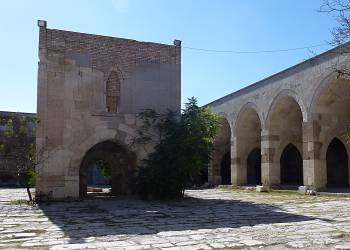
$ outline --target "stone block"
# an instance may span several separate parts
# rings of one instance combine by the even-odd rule
[[[306,186],[299,186],[298,191],[300,194],[306,194],[306,193],[308,189],[308,187]]]
[[[310,195],[316,195],[316,192],[312,187],[308,186],[299,186],[298,191],[300,194],[304,194],[305,196],[305,194]]]
[[[256,192],[268,192],[269,190],[270,189],[266,186],[259,185],[257,186],[256,187]]]

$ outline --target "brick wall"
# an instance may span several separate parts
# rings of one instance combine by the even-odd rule
[[[133,40],[74,32],[52,29],[48,29],[45,27],[40,27],[40,38],[39,49],[47,49],[48,55],[51,52],[65,54],[66,57],[78,59],[84,66],[90,66],[95,69],[103,71],[105,75],[105,80],[108,78],[111,68],[116,67],[121,71],[122,77],[127,77],[129,72],[131,72],[133,68],[141,63],[181,64],[181,49],[179,46],[169,45],[147,42],[141,42]]]

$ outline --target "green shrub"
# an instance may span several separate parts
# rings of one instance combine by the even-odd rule
[[[195,98],[191,98],[180,116],[172,112],[162,115],[157,114],[153,111],[147,111],[139,115],[143,120],[143,125],[139,133],[138,143],[143,142],[150,143],[153,138],[157,138],[156,144],[154,152],[150,153],[143,163],[139,170],[137,177],[137,192],[143,199],[174,199],[183,197],[186,184],[200,174],[207,166],[210,160],[210,155],[213,148],[213,143],[218,127],[219,121],[219,117],[213,113],[207,108],[198,107],[197,102]],[[158,136],[153,136],[155,131]]]

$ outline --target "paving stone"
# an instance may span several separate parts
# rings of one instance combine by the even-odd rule
[[[264,245],[264,243],[260,241],[254,240],[244,240],[240,241],[240,243],[245,245],[248,246],[255,246]]]
[[[35,237],[36,235],[36,233],[16,233],[11,236],[14,238],[22,238]]]
[[[350,198],[344,197],[306,196],[235,191],[230,192],[217,189],[199,190],[186,190],[188,198],[182,201],[166,202],[147,202],[130,199],[98,200],[85,200],[81,202],[59,203],[39,206],[15,205],[10,204],[10,199],[26,198],[26,189],[0,189],[0,248],[5,249],[32,248],[73,249],[202,249],[224,248],[281,249],[289,248],[312,249],[350,249]]]
[[[347,250],[350,249],[350,243],[346,243],[344,244],[340,244],[335,246],[335,249]]]

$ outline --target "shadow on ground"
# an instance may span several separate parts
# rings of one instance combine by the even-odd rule
[[[187,198],[183,200],[174,202],[149,202],[127,199],[97,199],[66,203],[61,202],[38,206],[52,222],[61,228],[65,235],[71,238],[71,243],[83,243],[87,237],[99,236],[118,235],[121,239],[126,238],[132,234],[155,234],[160,232],[165,235],[170,231],[178,231],[223,228],[236,228],[244,226],[252,226],[261,224],[284,223],[297,222],[315,220],[316,218],[287,213],[279,210],[277,206],[256,204],[239,200],[223,199],[209,199]]]

